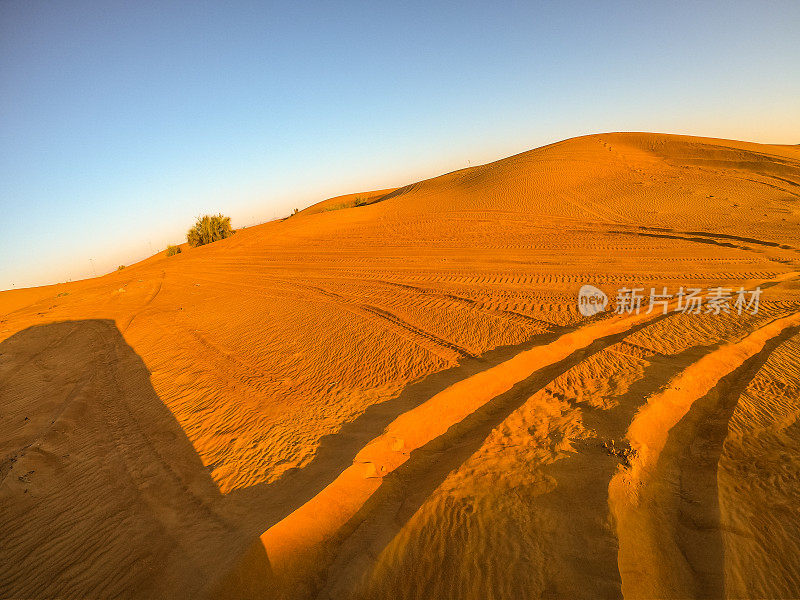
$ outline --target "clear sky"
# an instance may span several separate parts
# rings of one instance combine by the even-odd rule
[[[0,4],[0,204],[4,226],[0,241],[0,289],[64,281],[106,272],[181,241],[197,214],[222,211],[238,226],[262,222],[338,194],[400,185],[584,133],[627,130],[683,133],[778,143],[800,143],[800,2],[753,1],[723,2],[440,2],[154,2],[3,0]]]

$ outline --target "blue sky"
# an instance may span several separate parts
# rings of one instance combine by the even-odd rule
[[[780,143],[800,143],[800,4],[796,2],[683,2],[341,3],[38,1],[0,2],[0,205],[6,226],[0,241],[0,289],[64,281],[106,272],[181,241],[196,215],[211,211],[231,214],[235,227],[261,222],[337,194],[399,185],[585,133],[622,130],[673,132]]]

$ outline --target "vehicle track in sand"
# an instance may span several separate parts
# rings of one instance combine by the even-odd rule
[[[148,370],[123,339],[113,321],[93,320],[55,323],[21,332],[1,344],[7,362],[0,397],[5,425],[14,429],[0,450],[4,459],[0,484],[0,523],[4,532],[0,544],[0,598],[65,598],[150,596],[193,598],[203,584],[202,578],[176,586],[176,579],[199,569],[211,575],[217,567],[197,540],[213,544],[222,552],[239,552],[244,536],[222,511],[222,498],[188,440],[150,386]],[[135,542],[142,539],[151,540],[148,549]],[[127,536],[115,533],[122,527]]]
[[[632,449],[630,464],[616,475],[609,485],[609,503],[616,520],[620,549],[619,562],[624,594],[630,597],[719,597],[725,590],[716,475],[721,446],[727,434],[727,423],[744,388],[775,349],[800,330],[800,312],[795,311],[758,328],[737,342],[726,344],[703,357],[675,377],[663,391],[651,397],[634,418],[626,435]]]
[[[283,585],[281,593],[291,597],[339,597],[370,572],[383,546],[396,534],[440,484],[479,448],[488,435],[529,397],[559,376],[599,351],[621,343],[635,333],[673,313],[608,318],[566,334],[552,342],[521,352],[512,358],[449,386],[422,404],[398,416],[382,433],[359,451],[350,466],[316,496],[267,530],[260,539]],[[586,413],[598,440],[620,439],[641,405],[631,395],[631,402],[604,416]],[[688,352],[686,362],[673,364],[673,368],[685,368],[691,375],[699,362],[702,366],[723,350],[711,347]],[[778,327],[778,333],[800,321],[798,312],[752,332],[757,337]],[[668,382],[647,378],[648,389],[637,388],[633,395],[647,396]],[[614,472],[603,468],[597,478],[598,487],[607,487]],[[596,457],[599,441],[587,450]],[[786,275],[769,284],[776,285],[794,275]],[[608,592],[609,598],[616,595],[613,584]],[[601,568],[614,570],[611,561]],[[586,465],[573,467],[586,472]]]
[[[372,205],[355,207],[356,195],[333,199],[290,218],[240,230],[229,239],[167,257],[162,253],[100,278],[0,293],[0,454],[0,486],[0,597],[204,597],[222,573],[238,572],[239,597],[344,597],[461,600],[619,596],[636,580],[647,581],[667,565],[639,574],[618,567],[619,544],[608,501],[610,480],[634,459],[624,438],[640,407],[701,359],[800,308],[797,283],[764,294],[758,316],[679,315],[615,334],[623,339],[565,337],[601,323],[580,318],[574,294],[586,282],[612,293],[623,287],[752,287],[797,266],[800,148],[649,134],[605,134],[571,140],[397,189],[366,194]],[[718,463],[713,460],[729,404],[712,407],[701,397],[672,429],[658,461],[681,487],[657,487],[644,522],[663,523],[663,544],[680,550],[706,544],[686,523],[716,526],[709,485],[716,470],[721,530],[707,547],[711,556],[724,544],[725,590],[731,597],[800,597],[799,553],[800,457],[800,337],[780,341],[736,403]],[[718,568],[689,586],[700,593],[719,589]],[[677,436],[696,415],[701,433]],[[271,529],[276,543],[250,545]],[[704,472],[690,474],[696,450]],[[487,383],[479,374],[497,367]]]

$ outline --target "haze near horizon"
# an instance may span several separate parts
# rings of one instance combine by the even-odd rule
[[[576,135],[612,131],[656,131],[784,144],[800,143],[800,78],[793,77],[800,59],[796,38],[800,8],[795,2],[676,4],[665,7],[581,2],[502,6],[466,2],[457,9],[416,4],[382,9],[370,4],[280,6],[245,1],[223,7],[202,3],[4,2],[0,10],[0,203],[13,227],[0,239],[0,290],[97,276],[181,242],[197,214],[221,211],[232,216],[235,228],[267,221],[334,195],[399,186],[457,169],[494,160]]]

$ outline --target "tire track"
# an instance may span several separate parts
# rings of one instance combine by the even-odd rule
[[[166,271],[162,270],[160,279],[152,292],[147,296],[140,309],[131,315],[124,326],[121,330],[124,334],[128,330],[135,318],[141,314],[145,310],[146,310],[160,293],[166,276]]]
[[[696,441],[696,429],[687,438],[680,425],[696,403],[706,399],[714,407],[725,407],[724,389],[732,384],[735,393],[737,380],[747,376],[750,366],[767,357],[777,341],[800,326],[800,311],[761,326],[738,342],[726,345],[703,357],[672,380],[666,389],[650,398],[631,423],[626,435],[632,450],[629,467],[620,471],[609,484],[609,503],[616,522],[620,547],[619,562],[624,594],[633,597],[703,597],[720,595],[724,582],[719,581],[719,565],[707,563],[721,560],[699,554],[691,542],[698,543],[697,536],[677,534],[679,510],[674,503],[681,495],[680,487],[676,488],[676,475],[680,483],[680,460],[685,449]],[[713,508],[716,494],[712,490],[695,488],[693,494],[702,493],[698,514]]]
[[[33,408],[48,409],[32,422],[38,429],[27,438],[11,431],[16,453],[2,467],[4,477],[0,484],[0,518],[4,533],[0,542],[0,597],[7,598],[165,597],[178,598],[196,597],[208,579],[214,579],[229,555],[237,555],[248,539],[222,509],[222,497],[183,431],[152,388],[145,365],[126,343],[112,321],[90,320],[50,324],[22,331],[20,344],[45,353],[41,361],[32,363],[16,351],[14,338],[9,340],[14,367],[23,362],[20,380],[0,394],[16,420]],[[54,396],[54,390],[67,392],[66,397]]]
[[[314,293],[336,303],[345,309],[357,314],[373,319],[377,317],[381,322],[390,324],[401,331],[403,336],[427,351],[448,362],[454,361],[464,357],[474,358],[475,354],[463,347],[435,335],[406,321],[394,314],[384,309],[364,303],[359,304],[336,293],[314,286],[292,282],[295,286]]]
[[[350,569],[361,570],[362,556],[352,568],[347,554],[361,547],[360,537],[350,537],[366,523],[366,539],[370,539],[369,524],[373,518],[400,527],[446,476],[477,449],[489,433],[534,392],[584,360],[586,356],[623,341],[631,334],[672,314],[616,316],[589,323],[583,327],[560,336],[553,341],[518,353],[508,360],[456,382],[419,405],[395,418],[384,431],[361,449],[350,466],[320,492],[263,533],[254,547],[266,551],[282,585],[276,593],[281,597],[309,597],[311,581],[320,581],[320,573],[333,560],[331,596],[337,597],[336,574],[351,582],[356,575]],[[246,566],[242,563],[226,576],[238,580],[247,579]],[[411,494],[402,501],[402,515],[398,513],[397,486]],[[796,272],[784,274],[761,286],[773,285],[797,276]],[[704,356],[698,363],[702,370],[708,361]],[[799,312],[791,317],[800,319]]]
[[[400,468],[414,470],[415,463],[405,466],[414,457],[453,446],[462,450],[442,453],[434,470],[438,481],[469,456],[491,430],[532,393],[594,353],[618,342],[642,328],[671,315],[642,315],[612,317],[563,335],[552,342],[521,352],[504,362],[455,383],[420,405],[402,414],[386,427],[385,431],[358,452],[352,464],[322,491],[265,532],[257,543],[267,551],[274,569],[288,579],[285,583],[291,587],[309,576],[307,569],[318,569],[317,559],[311,558],[320,547],[342,530],[354,529],[366,516],[358,516],[369,507],[375,495],[383,486],[395,486],[393,473]],[[237,573],[235,579],[247,578],[245,573]],[[426,468],[426,477],[431,478],[430,469]],[[429,488],[418,485],[417,491]]]
[[[511,310],[488,307],[482,302],[449,293],[407,284],[381,280],[379,282],[387,285],[401,288],[418,294],[434,296],[450,300],[454,302],[465,304],[481,313],[493,316],[499,316],[515,322],[527,324],[533,323],[547,328],[551,328],[555,326],[553,323]]]
[[[749,384],[777,348],[800,331],[800,326],[789,326],[778,335],[767,342],[762,350],[750,358],[728,376],[723,378],[711,392],[693,404],[691,409],[671,433],[663,455],[676,458],[679,485],[678,495],[670,498],[677,519],[673,524],[672,538],[694,573],[694,590],[697,597],[706,598],[723,597],[725,589],[725,565],[717,474],[719,462],[728,433],[728,425],[740,398]],[[797,595],[799,589],[794,589],[791,595]]]
[[[235,527],[213,510],[206,501],[193,492],[172,464],[157,447],[147,427],[143,426],[130,406],[122,382],[125,376],[120,372],[119,365],[123,363],[107,332],[95,324],[95,333],[99,339],[95,345],[98,353],[104,358],[96,364],[109,365],[105,374],[106,384],[102,388],[105,392],[103,402],[99,403],[108,431],[114,438],[114,446],[126,465],[126,469],[138,490],[147,490],[149,486],[140,477],[142,460],[147,458],[151,469],[157,468],[161,473],[159,480],[163,485],[169,484],[172,488],[167,495],[175,503],[181,498],[185,499],[196,513],[192,516],[192,520],[199,518],[207,519],[229,531],[234,531]],[[151,503],[154,514],[163,508],[157,503]],[[133,446],[138,446],[138,450],[130,455],[128,451]],[[148,494],[143,494],[141,498],[146,499]],[[132,464],[137,466],[131,469]]]
[[[677,231],[672,229],[642,226],[638,229],[664,233],[672,233],[693,236],[699,236],[711,238],[718,238],[748,243],[764,246],[785,249],[797,250],[794,247],[776,242],[761,240],[755,238],[745,237],[728,234],[716,233],[701,231]]]
[[[358,307],[370,314],[384,319],[397,326],[438,346],[448,348],[459,355],[474,358],[476,355],[468,350],[453,343],[438,337],[407,322],[390,312],[367,304],[360,304]]]

